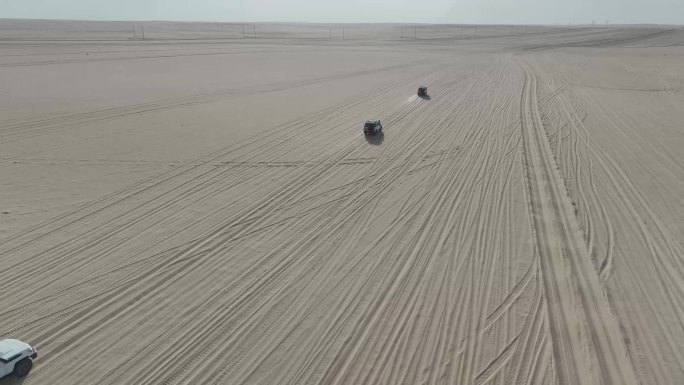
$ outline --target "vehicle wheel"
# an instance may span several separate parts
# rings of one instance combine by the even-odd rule
[[[14,375],[18,377],[23,377],[27,375],[28,375],[32,368],[32,361],[28,358],[24,358],[15,364],[14,369]]]

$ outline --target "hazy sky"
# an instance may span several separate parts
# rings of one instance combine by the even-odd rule
[[[611,24],[638,23],[684,24],[684,0],[0,0],[0,18],[79,19],[112,20],[177,20],[200,21],[292,21],[315,22],[383,22],[454,23],[497,23],[504,24],[539,23],[544,24],[591,23],[594,19],[598,25],[609,19]]]

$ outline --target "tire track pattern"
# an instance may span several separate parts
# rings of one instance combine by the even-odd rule
[[[520,77],[508,57],[493,56],[485,67],[480,60],[435,65],[438,71],[422,72],[420,66],[404,68],[401,80],[391,82],[311,116],[284,124],[249,140],[186,163],[1,241],[0,251],[8,269],[0,274],[0,285],[6,293],[0,325],[1,332],[32,340],[45,353],[26,384],[56,379],[56,383],[88,382],[101,384],[268,383],[384,383],[497,382],[517,376],[523,381],[547,372],[542,305],[528,318],[528,298],[542,299],[531,255],[522,239],[529,238],[528,227],[514,225],[526,211],[522,198],[518,105]],[[358,117],[370,114],[383,118],[388,129],[380,146],[365,142],[358,126]],[[401,87],[406,81],[431,83],[432,100],[408,99]],[[87,367],[68,364],[78,355],[99,347],[103,354]],[[18,285],[41,281],[42,289],[23,295]]]
[[[559,174],[547,140],[537,103],[537,77],[523,59],[518,59],[525,74],[525,83],[521,108],[524,146],[528,183],[528,194],[548,309],[549,329],[551,336],[556,373],[561,384],[587,383],[636,384],[637,379],[621,339],[617,320],[613,317],[586,249],[573,212],[564,193],[565,185]],[[586,360],[587,347],[592,353],[591,358],[596,364]],[[575,308],[575,302],[580,302],[583,314],[578,313]]]
[[[312,115],[281,124],[243,142],[223,148],[108,195],[0,241],[0,255],[6,268],[0,271],[0,333],[35,342],[42,356],[25,385],[42,383],[67,384],[514,384],[638,383],[634,369],[589,252],[553,155],[566,156],[560,147],[551,147],[546,136],[536,93],[545,86],[525,60],[506,53],[477,53],[454,60],[407,65],[359,95]],[[10,141],[157,108],[175,108],[178,103],[206,102],[225,95],[210,95],[163,102],[157,105],[6,123],[2,134]],[[378,116],[386,125],[383,139],[365,140],[358,122],[367,116]],[[430,84],[431,100],[407,96],[406,84]],[[94,351],[101,354],[84,366],[79,359]],[[661,276],[676,283],[663,269],[675,263],[663,258]],[[344,81],[343,75],[315,81]],[[554,95],[543,106],[554,106]],[[301,84],[279,84],[274,89]],[[654,241],[654,250],[666,247]]]

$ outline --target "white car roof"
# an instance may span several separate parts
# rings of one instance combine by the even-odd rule
[[[0,358],[7,359],[27,349],[31,348],[30,344],[14,339],[6,339],[0,341]]]

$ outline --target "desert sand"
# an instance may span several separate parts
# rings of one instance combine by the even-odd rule
[[[37,346],[40,356],[26,379],[3,378],[0,384],[660,384],[684,384],[684,30],[673,27],[413,26],[385,25],[248,24],[245,38],[240,24],[7,21],[0,21],[0,338],[19,338]],[[382,119],[385,135],[364,138],[361,124],[368,118]],[[415,96],[419,85],[428,85],[429,99]]]

